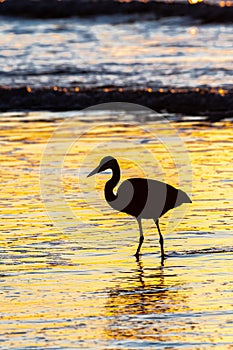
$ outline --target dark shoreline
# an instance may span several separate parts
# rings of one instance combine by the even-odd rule
[[[96,1],[74,0],[65,0],[61,1],[55,0],[41,0],[37,1],[31,0],[22,0],[18,1],[14,0],[6,0],[0,3],[0,16],[7,16],[44,19],[78,17],[86,17],[100,15],[131,14],[152,14],[156,17],[186,16],[204,23],[233,23],[233,6],[221,6],[213,4],[203,3],[191,4],[187,1],[181,2],[173,2],[151,1],[145,2],[133,0],[129,2],[108,0]]]
[[[134,89],[117,87],[89,88],[52,87],[50,88],[39,88],[21,87],[15,88],[0,86],[0,112],[19,111],[68,111],[79,110],[99,104],[113,102],[126,102],[138,104],[148,107],[158,112],[176,113],[181,115],[198,116],[207,116],[212,122],[226,118],[233,118],[233,89],[228,90],[221,88],[213,88],[209,87],[199,88],[159,88],[155,89],[149,88]]]

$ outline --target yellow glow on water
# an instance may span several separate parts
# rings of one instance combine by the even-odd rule
[[[173,345],[177,348],[217,344],[219,349],[230,348],[232,341],[232,316],[233,312],[232,293],[233,282],[232,255],[232,199],[233,129],[231,123],[204,124],[172,123],[186,144],[192,162],[193,178],[192,202],[178,227],[172,232],[166,231],[169,215],[161,219],[161,230],[165,233],[165,249],[168,255],[164,268],[160,266],[158,236],[152,222],[142,222],[146,232],[141,261],[137,263],[133,257],[138,241],[138,229],[135,220],[112,210],[104,200],[103,192],[104,184],[111,174],[100,174],[94,179],[85,177],[98,163],[102,156],[113,152],[118,159],[122,170],[122,180],[135,176],[148,176],[164,180],[174,185],[179,183],[173,157],[156,137],[159,131],[171,138],[171,134],[167,126],[150,121],[133,125],[101,122],[93,123],[93,116],[83,115],[76,124],[77,130],[65,129],[59,134],[61,142],[66,142],[73,133],[79,135],[85,130],[87,123],[92,125],[80,141],[76,140],[69,148],[64,161],[62,173],[62,186],[66,201],[77,219],[77,226],[66,232],[59,231],[52,223],[48,217],[40,196],[39,167],[43,151],[50,137],[61,121],[43,122],[44,114],[35,114],[20,118],[16,116],[3,116],[0,123],[1,161],[0,173],[2,186],[0,196],[1,207],[0,264],[1,288],[1,333],[4,337],[4,346],[8,349],[32,347],[75,348],[132,348],[138,345],[151,349]],[[56,169],[57,161],[55,152],[52,166]],[[91,192],[94,185],[97,192]],[[24,122],[31,118],[34,122]]]
[[[191,27],[189,30],[189,32],[190,34],[195,36],[196,35],[198,34],[198,28],[196,27]]]

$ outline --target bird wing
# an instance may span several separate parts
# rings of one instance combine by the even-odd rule
[[[140,178],[132,178],[123,182],[120,186],[117,193],[117,197],[120,205],[120,211],[124,212],[128,214],[136,217],[147,218],[152,218],[156,220],[163,215],[169,210],[175,207],[177,196],[178,190],[171,186],[165,183],[156,180]]]

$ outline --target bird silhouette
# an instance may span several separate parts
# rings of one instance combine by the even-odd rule
[[[135,254],[137,261],[139,258],[139,254],[144,238],[142,226],[142,219],[153,219],[158,229],[161,252],[161,261],[163,265],[165,257],[164,250],[164,242],[159,225],[159,218],[171,209],[175,208],[184,203],[192,203],[192,202],[188,195],[183,191],[163,182],[155,180],[143,178],[131,178],[124,181],[119,187],[116,193],[113,191],[120,179],[120,168],[116,159],[110,156],[107,156],[102,159],[99,164],[87,177],[93,176],[93,175],[104,171],[108,169],[112,170],[112,178],[105,183],[105,197],[107,202],[113,209],[130,215],[136,218],[139,226],[140,235],[138,247]]]

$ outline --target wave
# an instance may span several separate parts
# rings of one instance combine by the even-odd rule
[[[192,250],[180,252],[173,252],[168,254],[169,257],[183,256],[196,255],[216,254],[233,253],[233,247],[218,247],[220,248],[212,247],[209,248],[207,248]]]
[[[176,113],[176,114],[192,116],[202,116],[209,121],[217,121],[226,118],[233,118],[233,89],[213,88],[209,87],[191,88],[175,88],[171,87],[151,88],[135,88],[108,86],[88,88],[70,87],[43,87],[39,88],[26,86],[20,87],[10,87],[0,86],[0,111],[4,112],[13,111],[40,111],[44,110],[55,111],[66,111],[79,110],[99,104],[113,102],[126,102],[138,104],[146,106],[158,112]]]
[[[206,3],[201,3],[197,1],[184,2],[168,1],[170,2],[154,1],[138,1],[134,0],[130,1],[118,0],[120,1],[106,0],[99,1],[73,0],[65,0],[61,1],[53,0],[41,0],[37,1],[31,0],[6,0],[0,2],[0,15],[14,16],[18,17],[39,18],[47,19],[52,18],[66,18],[76,16],[80,17],[101,15],[130,14],[153,14],[156,18],[161,17],[186,16],[207,23],[233,23],[233,7],[229,5],[229,1],[221,1],[221,5]]]

